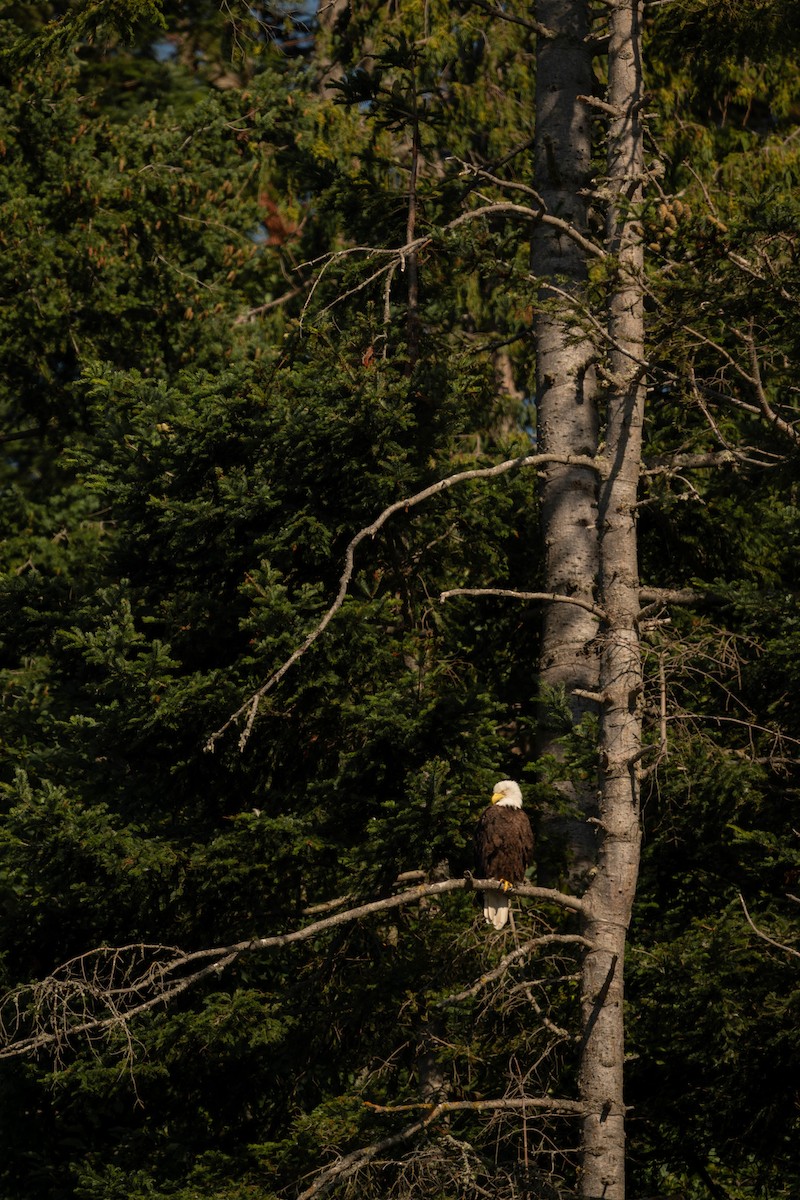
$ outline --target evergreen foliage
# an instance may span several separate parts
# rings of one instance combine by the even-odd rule
[[[537,291],[528,260],[529,225],[503,214],[455,223],[477,203],[513,201],[530,181],[533,98],[531,22],[495,20],[483,5],[410,2],[391,12],[368,4],[326,25],[288,7],[104,3],[6,5],[0,101],[2,520],[0,611],[3,729],[0,919],[3,989],[31,983],[96,946],[178,946],[189,951],[297,928],[332,898],[389,895],[400,872],[459,875],[471,868],[472,826],[496,778],[520,777],[530,799],[552,792],[533,760],[537,611],[491,598],[438,600],[446,588],[539,586],[536,478],[520,471],[454,488],[395,518],[359,546],[350,593],[325,634],[263,699],[243,753],[231,729],[207,753],[206,741],[312,630],[335,597],[347,543],[389,505],[452,473],[528,453],[536,438],[528,329]],[[793,944],[797,921],[798,652],[796,415],[798,343],[797,66],[784,41],[798,36],[791,4],[712,5],[691,1],[660,9],[649,33],[655,176],[645,216],[653,372],[641,528],[643,581],[659,587],[690,586],[708,599],[646,630],[652,769],[645,815],[647,845],[629,965],[633,1194],[783,1198],[798,1194],[796,958],[756,937],[743,911],[778,943]],[[250,955],[92,1046],[75,1037],[61,1052],[2,1064],[2,1197],[91,1200],[298,1195],[330,1158],[402,1131],[431,1078],[452,1100],[572,1092],[575,1071],[576,947],[560,942],[492,977],[510,944],[487,936],[472,898],[460,892],[354,923],[295,946]],[[361,1171],[355,1186],[373,1196],[569,1195],[575,1181],[575,1128],[558,1116],[530,1126],[515,1113],[455,1115]],[[549,771],[594,771],[594,728],[587,722]],[[556,912],[529,907],[518,918],[519,941],[574,932]],[[589,292],[601,303],[605,279],[596,271]]]

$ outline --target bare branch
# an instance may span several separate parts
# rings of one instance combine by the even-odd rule
[[[516,191],[529,196],[533,199],[542,211],[546,211],[546,205],[544,200],[536,190],[528,185],[515,181],[504,180],[488,171],[456,156],[452,156],[452,160],[458,163],[462,169],[461,173],[471,175],[477,179],[483,179],[503,190]]]
[[[796,442],[800,441],[800,432],[796,427],[779,416],[770,405],[764,386],[758,354],[753,335],[751,322],[750,332],[746,335],[741,335],[747,347],[752,375],[752,381],[761,411],[770,424],[792,440]]]
[[[711,597],[710,593],[696,591],[692,589],[676,589],[641,587],[639,593],[640,602],[645,606],[640,611],[638,619],[640,621],[647,618],[662,607],[666,605],[693,605],[708,602]]]
[[[234,326],[251,322],[258,316],[263,314],[290,301],[302,293],[309,284],[304,284],[293,288],[289,291],[274,299],[258,306],[251,308],[240,314],[233,321]]]
[[[456,596],[496,596],[534,602],[550,602],[571,604],[581,608],[595,615],[601,620],[607,620],[607,615],[603,609],[589,601],[584,600],[579,597],[554,593],[536,592],[528,592],[498,588],[458,588],[444,591],[439,596],[440,603],[444,603],[450,598]]]
[[[359,545],[366,539],[374,536],[395,513],[408,510],[452,487],[471,480],[493,478],[513,470],[531,467],[537,468],[552,463],[580,466],[599,471],[601,467],[597,460],[588,456],[535,454],[504,461],[494,466],[463,471],[442,479],[411,496],[402,498],[389,505],[372,523],[364,527],[352,538],[345,551],[344,564],[337,595],[322,617],[303,641],[284,662],[216,731],[209,736],[205,746],[206,751],[213,751],[216,743],[233,724],[246,715],[245,725],[239,740],[239,749],[243,750],[250,736],[261,699],[274,687],[320,636],[344,603],[355,566],[355,553]]]
[[[0,435],[0,445],[12,441],[26,439],[30,437],[42,436],[43,430],[41,426],[30,428],[7,433]]]
[[[615,106],[604,101],[597,97],[590,95],[578,95],[577,99],[611,117],[618,119],[622,116],[621,111]]]
[[[93,1041],[114,1030],[125,1030],[134,1017],[160,1004],[170,1001],[211,974],[220,972],[238,957],[238,951],[223,952],[218,950],[185,954],[175,948],[138,944],[124,947],[100,947],[66,963],[41,982],[16,988],[0,998],[0,1059],[22,1056],[44,1048],[51,1049],[57,1061],[73,1037],[83,1036]],[[212,958],[196,971],[170,979],[189,963]],[[18,1036],[32,1009],[34,1013],[32,1034]],[[173,954],[171,961],[161,962],[158,957],[164,953]],[[136,975],[137,962],[145,963]]]
[[[698,722],[705,722],[718,725],[725,724],[731,724],[745,728],[751,732],[756,732],[770,735],[776,745],[787,743],[800,746],[800,739],[794,738],[776,729],[756,723],[753,721],[719,714],[701,713],[695,713],[684,711],[668,718],[670,721],[691,718]]]
[[[424,898],[461,890],[495,890],[504,886],[500,880],[473,880],[470,876],[425,884],[327,916],[293,931],[190,952],[173,947],[139,944],[121,947],[99,947],[64,963],[43,981],[15,988],[0,999],[0,1059],[18,1057],[47,1047],[58,1056],[75,1037],[82,1036],[94,1041],[112,1031],[125,1031],[134,1017],[155,1007],[166,1004],[212,974],[218,974],[244,954],[276,948],[307,940],[361,918],[417,902]],[[523,884],[512,889],[515,894],[581,912],[582,900],[555,890]],[[30,1033],[21,1032],[26,1025],[33,1027]]]
[[[482,207],[463,213],[449,224],[446,229],[453,229],[467,220],[495,214],[500,215],[519,216],[524,219],[548,225],[561,231],[584,250],[588,254],[599,259],[605,259],[609,256],[603,248],[580,233],[578,229],[569,222],[544,211],[508,202],[489,203]]]
[[[445,1101],[434,1106],[420,1119],[395,1133],[340,1157],[321,1172],[310,1186],[298,1196],[298,1200],[310,1200],[325,1193],[337,1180],[349,1176],[388,1151],[419,1135],[441,1118],[453,1113],[472,1112],[524,1111],[569,1116],[582,1116],[585,1112],[585,1106],[579,1101],[549,1097],[510,1097],[496,1100],[464,1101]],[[410,1106],[402,1106],[398,1109],[369,1105],[372,1109],[389,1114],[398,1111],[407,1111]]]
[[[774,947],[795,957],[800,958],[800,951],[777,941],[757,927],[753,921],[750,915],[743,897],[739,892],[739,899],[749,926],[758,937]]]
[[[468,0],[472,5],[481,9],[491,16],[504,21],[518,25],[537,33],[540,38],[551,39],[555,37],[554,31],[537,21],[529,21],[514,15],[499,6],[492,5],[485,0]]]
[[[437,1007],[448,1007],[475,996],[487,986],[502,976],[513,963],[527,956],[531,950],[542,946],[557,945],[580,945],[586,948],[592,948],[593,943],[581,935],[551,933],[530,939],[502,958],[497,966],[484,974],[468,988],[444,998],[437,1003]]]
[[[751,405],[735,397],[705,390],[730,404],[750,412],[760,414],[774,427],[795,443],[800,442],[800,432],[794,425],[780,417],[774,410],[770,404],[764,388],[761,370],[751,324],[751,330],[746,334],[736,330],[736,336],[746,346],[750,371],[746,370],[726,348],[699,331],[689,326],[684,326],[685,330],[700,343],[712,349],[725,361],[735,374],[751,388],[755,394],[758,405]]]
[[[652,460],[642,471],[642,476],[673,475],[682,470],[690,470],[711,469],[721,466],[733,464],[740,460],[740,456],[736,451],[729,449],[724,450],[693,454],[685,453]]]
[[[381,257],[388,260],[368,276],[324,306],[321,312],[327,312],[347,298],[360,292],[385,273],[399,266],[412,265],[421,251],[434,243],[433,235],[415,237],[402,246],[393,248],[379,248],[360,245],[344,248],[305,262],[298,269],[322,264],[316,277],[310,287],[300,318],[301,325],[318,286],[327,270],[336,262],[345,257],[361,253],[369,258]],[[442,227],[442,232],[451,232],[468,221],[495,215],[520,217],[525,220],[545,224],[557,229],[575,242],[589,255],[604,260],[608,254],[601,246],[587,238],[572,224],[541,209],[507,202],[489,202],[477,208],[467,210]]]

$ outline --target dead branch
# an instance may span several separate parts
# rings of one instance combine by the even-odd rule
[[[121,947],[100,947],[65,963],[43,981],[13,989],[0,999],[0,1059],[18,1057],[47,1048],[58,1062],[73,1038],[82,1036],[93,1042],[113,1031],[127,1032],[129,1024],[136,1016],[176,997],[210,975],[222,971],[238,957],[238,950],[185,953],[171,947],[138,945]],[[196,970],[172,979],[173,975],[203,958],[212,959]],[[33,1025],[33,1033],[20,1036],[20,1031],[26,1023]],[[145,961],[138,974],[134,974],[137,959]],[[172,959],[165,962],[159,960],[161,954],[173,954]]]
[[[42,436],[43,432],[42,427],[39,426],[7,433],[0,435],[0,445],[10,441],[25,439],[31,437]]]
[[[759,938],[776,948],[795,957],[800,958],[800,951],[777,941],[756,926],[750,915],[743,897],[739,892],[739,900],[743,909],[745,917],[749,926]]]
[[[607,252],[600,246],[586,237],[570,222],[546,212],[526,206],[505,202],[495,202],[476,209],[467,211],[456,218],[445,228],[449,230],[455,228],[467,220],[490,215],[518,216],[523,219],[547,225],[558,230],[573,241],[588,254],[595,258],[603,260],[609,257]]]
[[[546,205],[544,200],[536,190],[528,185],[517,181],[510,181],[504,180],[488,171],[456,156],[452,156],[448,161],[457,162],[461,168],[461,175],[469,175],[477,179],[485,180],[502,190],[515,191],[530,196],[542,211],[546,211]]]
[[[492,5],[483,0],[468,0],[472,5],[481,9],[491,16],[500,20],[515,24],[537,33],[539,37],[550,39],[555,37],[554,31],[537,21],[529,21],[512,14],[498,6]]]
[[[443,591],[439,597],[440,603],[444,603],[450,598],[456,596],[495,596],[533,602],[550,602],[571,604],[581,608],[595,615],[601,620],[607,620],[607,615],[603,609],[596,605],[579,597],[554,593],[527,592],[510,589],[494,588],[459,588]]]
[[[749,361],[752,374],[751,379],[761,412],[769,423],[795,442],[800,441],[800,433],[796,427],[779,416],[769,403],[763,381],[760,363],[753,333],[751,321],[749,334],[741,336],[748,351]]]
[[[17,1057],[44,1049],[54,1051],[57,1059],[76,1036],[96,1040],[115,1030],[125,1032],[133,1018],[158,1006],[166,1004],[212,974],[219,974],[241,956],[305,941],[363,917],[412,904],[424,898],[461,890],[489,890],[503,887],[501,880],[474,880],[468,877],[420,884],[403,892],[335,913],[290,932],[239,941],[230,945],[186,952],[174,947],[140,944],[121,947],[99,947],[63,964],[44,980],[13,989],[0,998],[0,1059]],[[523,884],[513,888],[515,894],[581,912],[582,900],[555,890]]]
[[[322,308],[323,314],[346,299],[360,292],[387,272],[413,264],[420,252],[432,245],[434,238],[431,234],[416,237],[399,247],[383,248],[358,245],[331,252],[300,264],[299,269],[321,265],[305,300],[300,319],[301,325],[318,286],[328,269],[342,258],[361,253],[369,259],[379,257],[387,260],[366,278],[338,296]],[[442,232],[451,232],[468,221],[491,216],[508,216],[551,226],[578,244],[587,254],[600,259],[608,258],[607,251],[588,238],[569,222],[542,209],[506,202],[488,202],[477,208],[467,210],[442,227]]]
[[[284,305],[301,294],[305,287],[310,285],[306,284],[295,287],[278,297],[265,303],[249,309],[236,317],[233,322],[234,326],[251,322],[257,317],[277,307]]]
[[[463,1112],[538,1111],[548,1115],[583,1116],[585,1111],[584,1105],[578,1101],[548,1097],[510,1097],[505,1099],[470,1101],[444,1101],[431,1108],[423,1117],[395,1133],[340,1157],[321,1171],[312,1184],[298,1196],[298,1200],[310,1200],[325,1193],[339,1179],[348,1177],[380,1156],[422,1133],[438,1120],[450,1114]],[[389,1114],[398,1111],[406,1111],[411,1105],[397,1109],[369,1105],[371,1109]]]
[[[322,617],[303,641],[281,665],[239,707],[206,741],[205,750],[213,753],[216,743],[234,723],[246,714],[246,721],[239,740],[239,749],[243,750],[249,739],[261,700],[274,687],[320,636],[344,603],[355,566],[355,553],[359,545],[369,537],[373,537],[395,513],[407,510],[456,485],[470,480],[493,478],[512,470],[542,466],[553,463],[586,467],[593,470],[601,470],[600,464],[593,457],[547,454],[534,454],[504,461],[491,467],[468,470],[441,479],[411,496],[402,498],[389,505],[373,522],[358,531],[347,546],[344,557],[344,565],[337,595]]]
[[[353,903],[356,898],[351,894],[330,899],[330,900],[306,907],[302,910],[302,915],[309,916],[331,911],[344,905]],[[398,874],[393,883],[395,887],[412,882],[422,882],[427,878],[425,870],[410,870]]]
[[[682,605],[693,605],[708,602],[713,598],[710,593],[698,592],[692,589],[674,589],[642,587],[639,592],[639,599],[643,606],[639,614],[638,621],[645,620],[664,606],[673,604]]]
[[[496,596],[532,602],[572,604],[593,614],[601,621],[607,620],[607,614],[602,607],[579,597],[554,593],[526,592],[512,589],[494,588],[457,588],[443,591],[438,598],[441,604],[453,597],[464,596]],[[665,589],[644,587],[640,589],[640,600],[648,606],[642,609],[640,617],[646,617],[661,606],[671,604],[687,605],[708,602],[711,597],[711,593],[699,592],[689,589]],[[589,698],[602,702],[603,696],[592,694]],[[586,694],[575,690],[576,695]]]
[[[800,442],[800,432],[794,425],[780,417],[774,410],[770,404],[764,387],[761,369],[751,325],[750,331],[746,334],[739,331],[733,331],[746,348],[748,359],[749,371],[723,346],[699,331],[689,326],[684,326],[685,331],[703,345],[708,347],[718,354],[734,373],[751,388],[758,403],[753,405],[732,396],[706,391],[734,406],[761,416],[793,442]]]
[[[592,948],[593,943],[581,935],[561,934],[547,934],[530,939],[502,958],[496,967],[482,975],[475,983],[460,992],[447,996],[437,1002],[437,1007],[448,1007],[474,997],[487,986],[503,975],[513,963],[525,957],[535,948],[548,945],[581,945],[586,948]]]
[[[787,742],[800,747],[800,740],[773,728],[757,723],[752,720],[733,717],[726,715],[683,711],[668,717],[669,720],[681,720],[690,718],[699,723],[703,722],[720,725],[725,724],[730,724],[746,728],[749,732],[763,733],[771,736],[775,745],[780,746]]]
[[[721,451],[692,454],[685,453],[652,460],[641,472],[642,476],[674,475],[681,470],[692,470],[711,469],[725,465],[731,465],[741,460],[742,456],[734,450],[727,448]]]
[[[302,915],[307,916],[317,915],[321,913],[328,912],[348,904],[352,903],[355,898],[351,895],[346,895],[306,907],[302,911]]]

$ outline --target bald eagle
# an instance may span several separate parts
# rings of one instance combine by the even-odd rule
[[[510,885],[522,883],[533,852],[534,842],[529,818],[522,808],[522,794],[516,782],[504,779],[495,785],[490,804],[479,819],[475,834],[475,850],[476,866],[479,878],[499,878]],[[483,893],[483,908],[485,919],[497,929],[503,928],[509,917],[508,899],[504,891],[492,890]]]

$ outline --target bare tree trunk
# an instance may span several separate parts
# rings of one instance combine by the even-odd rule
[[[541,222],[532,241],[532,269],[540,283],[539,306],[534,323],[538,448],[547,453],[593,456],[597,450],[598,428],[595,369],[596,349],[590,336],[581,328],[571,297],[579,299],[587,278],[585,252],[573,239]],[[592,56],[586,40],[589,30],[588,5],[582,0],[536,0],[536,19],[542,29],[538,40],[536,74],[535,186],[547,211],[566,220],[585,233],[587,224],[586,192],[591,180],[591,126],[588,107],[578,98],[592,92]],[[546,591],[594,600],[599,567],[597,524],[597,478],[587,467],[553,465],[547,470],[540,493]],[[544,688],[565,688],[572,724],[578,724],[593,702],[575,692],[597,692],[596,616],[574,605],[553,603],[544,611],[539,678]],[[595,862],[595,836],[586,819],[595,804],[594,787],[582,793],[564,782],[562,789],[575,816],[566,819],[544,814],[549,831],[565,841],[570,855],[570,874],[575,884]],[[561,756],[558,739],[563,730],[543,731],[537,751]]]
[[[617,274],[611,289],[607,326],[611,344],[606,422],[605,470],[600,492],[601,602],[608,616],[602,638],[600,687],[603,698],[600,732],[601,799],[599,812],[601,837],[597,871],[585,898],[584,933],[593,945],[584,962],[582,994],[584,1040],[580,1073],[580,1092],[589,1109],[583,1128],[583,1167],[581,1190],[584,1197],[624,1200],[625,1180],[623,974],[626,938],[638,875],[640,843],[638,768],[641,745],[642,666],[637,623],[639,608],[636,512],[645,395],[642,242],[637,216],[642,194],[642,129],[641,0],[613,0],[610,6],[608,172],[609,203],[606,248],[616,258]]]

